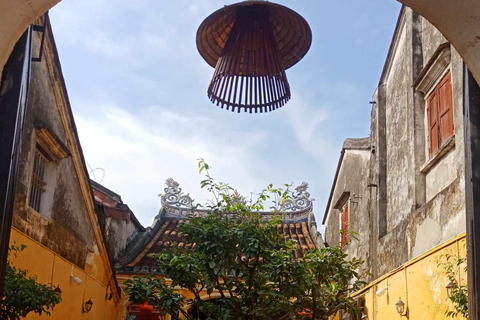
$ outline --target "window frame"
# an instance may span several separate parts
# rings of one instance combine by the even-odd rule
[[[41,213],[42,199],[45,194],[47,185],[46,178],[48,174],[48,167],[51,160],[42,148],[40,144],[36,142],[35,147],[34,156],[31,173],[28,200],[28,206],[36,212]]]
[[[340,244],[343,249],[348,243],[349,239],[348,231],[349,233],[349,216],[350,212],[349,211],[349,200],[347,200],[344,205],[340,211]]]
[[[49,126],[40,123],[34,124],[34,137],[32,141],[31,149],[33,154],[31,161],[31,167],[30,180],[26,202],[27,208],[39,214],[45,218],[49,219],[49,214],[42,204],[49,200],[44,197],[53,198],[53,194],[55,186],[55,172],[59,161],[66,158],[71,157],[71,152]],[[36,174],[37,157],[39,156],[42,158],[44,163],[41,175],[37,177],[33,176]],[[38,190],[40,186],[34,186],[35,183],[40,184],[43,190]]]
[[[454,113],[452,79],[451,71],[447,69],[440,79],[429,92],[425,100],[426,102],[426,114],[427,147],[428,160],[436,156],[455,134]],[[442,94],[443,88],[446,88],[447,94]],[[435,135],[431,133],[435,131]]]
[[[333,208],[339,210],[339,236],[338,240],[342,248],[348,243],[348,233],[349,227],[348,227],[350,219],[349,220],[350,213],[351,213],[349,209],[350,199],[350,191],[346,190],[345,189],[338,199]],[[342,219],[343,219],[343,215],[345,210],[347,210],[347,213],[346,232],[342,232],[343,228]]]

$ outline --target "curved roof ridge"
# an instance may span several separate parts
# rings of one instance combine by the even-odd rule
[[[162,207],[165,217],[170,218],[179,218],[186,219],[191,216],[204,216],[210,214],[210,210],[200,208],[199,204],[195,205],[190,195],[183,192],[178,182],[169,177],[165,182],[164,194],[160,194]],[[258,212],[267,219],[271,219],[277,216],[282,216],[282,222],[296,222],[308,220],[308,215],[313,209],[313,203],[314,199],[310,197],[308,190],[309,184],[305,182],[296,187],[290,198],[285,201],[270,208],[272,211],[264,211]],[[246,199],[236,192],[233,197],[233,201],[246,204]]]

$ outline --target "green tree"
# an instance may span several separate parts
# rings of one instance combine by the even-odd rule
[[[0,303],[0,320],[18,320],[26,316],[32,312],[40,315],[45,314],[49,315],[55,306],[61,301],[61,297],[55,291],[52,285],[47,285],[38,283],[36,277],[29,277],[26,270],[14,267],[7,261],[4,296]],[[9,254],[17,255],[18,252],[23,251],[26,247],[25,245],[17,246],[12,245],[9,250]]]
[[[440,256],[437,261],[437,265],[442,268],[449,281],[449,292],[450,290],[449,299],[453,302],[454,310],[446,310],[446,315],[453,318],[457,317],[459,314],[465,318],[468,318],[468,287],[466,283],[461,283],[459,280],[459,271],[463,271],[464,278],[466,278],[467,270],[467,259],[459,254],[455,255],[451,254],[445,254]]]
[[[209,167],[202,159],[199,164],[200,173],[205,171],[206,179],[201,182],[201,186],[211,192],[214,199],[206,205],[210,213],[204,216],[192,216],[189,223],[183,224],[180,229],[186,241],[195,244],[192,249],[171,249],[155,257],[164,276],[173,281],[167,286],[163,280],[152,291],[153,298],[149,300],[158,309],[170,314],[182,314],[187,319],[243,319],[247,320],[288,319],[325,319],[341,310],[354,314],[358,312],[356,302],[349,296],[363,285],[363,274],[358,271],[364,262],[354,259],[348,260],[346,254],[338,247],[311,250],[300,260],[295,255],[296,244],[291,241],[287,242],[277,234],[277,226],[280,222],[281,212],[278,218],[267,221],[260,213],[264,208],[264,202],[271,198],[276,207],[290,198],[289,184],[285,189],[275,189],[270,185],[256,197],[246,200],[227,184],[214,182],[209,173]],[[126,281],[127,293],[133,293],[155,275]],[[181,287],[191,292],[195,298],[186,302],[174,291],[173,287]],[[220,299],[202,300],[205,291],[209,294],[218,293]]]

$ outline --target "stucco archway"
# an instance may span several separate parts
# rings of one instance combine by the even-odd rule
[[[477,81],[480,82],[480,1],[476,0],[459,0],[455,1],[449,0],[397,0],[411,8],[427,19],[431,23],[449,40],[462,57],[465,62]]]
[[[5,64],[12,51],[14,46],[22,34],[25,32],[26,28],[47,11],[61,0],[0,0],[0,72],[2,71]]]

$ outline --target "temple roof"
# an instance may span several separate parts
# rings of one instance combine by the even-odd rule
[[[208,210],[200,209],[194,205],[194,201],[188,194],[184,194],[178,183],[171,178],[166,181],[165,193],[160,195],[162,206],[159,213],[155,218],[153,225],[130,241],[125,253],[115,266],[118,273],[155,273],[159,271],[155,260],[148,256],[152,253],[160,253],[167,248],[179,247],[188,249],[196,245],[185,242],[179,229],[180,225],[187,222],[191,216],[203,216],[209,214]],[[302,258],[305,252],[311,249],[323,247],[323,241],[320,234],[317,230],[313,212],[313,201],[307,191],[308,183],[303,183],[296,188],[291,198],[282,205],[274,208],[268,212],[260,212],[268,220],[275,216],[281,216],[281,222],[277,226],[278,234],[283,235],[286,240],[292,239],[297,243],[296,258]]]

